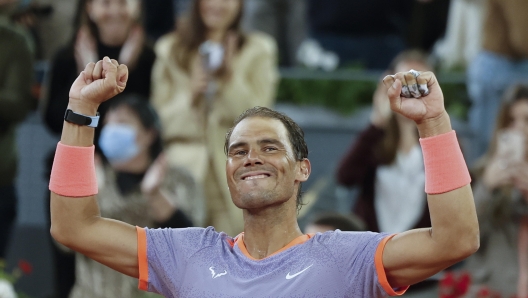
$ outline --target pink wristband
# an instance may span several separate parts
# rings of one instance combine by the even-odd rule
[[[438,194],[448,192],[466,185],[471,182],[469,172],[456,137],[455,130],[451,132],[427,138],[421,138],[420,142],[423,154],[425,169],[425,192],[429,194]]]
[[[95,171],[94,156],[95,147],[78,147],[65,145],[59,142],[56,151],[50,178],[49,189],[56,194],[69,197],[82,197],[91,196],[97,194],[98,190]]]

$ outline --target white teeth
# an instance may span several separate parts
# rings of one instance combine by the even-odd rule
[[[269,176],[263,174],[261,175],[249,176],[244,179],[245,180],[249,180],[256,179],[265,178]]]

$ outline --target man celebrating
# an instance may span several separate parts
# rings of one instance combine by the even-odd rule
[[[100,62],[88,64],[72,86],[61,140],[58,145],[50,184],[51,200],[52,235],[59,242],[122,273],[138,278],[140,288],[170,297],[383,297],[403,294],[408,287],[467,257],[479,248],[479,234],[469,175],[448,116],[444,108],[442,92],[433,73],[411,71],[386,77],[384,81],[393,110],[415,121],[420,133],[426,171],[426,189],[433,228],[408,231],[395,235],[338,231],[306,235],[301,233],[296,220],[296,214],[300,199],[300,185],[309,178],[311,169],[302,130],[289,117],[265,108],[253,108],[241,115],[226,137],[226,175],[233,203],[244,211],[245,232],[233,238],[212,228],[164,229],[145,229],[100,217],[95,197],[97,190],[93,165],[93,128],[98,105],[125,89],[128,72],[126,66],[106,57]]]

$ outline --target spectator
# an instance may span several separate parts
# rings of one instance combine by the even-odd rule
[[[434,53],[437,58],[439,63],[443,69],[452,69],[457,67],[461,67],[465,68],[469,63],[478,53],[481,49],[482,37],[482,26],[486,1],[462,0],[454,0],[450,3],[445,37],[436,43],[434,49]]]
[[[411,228],[429,227],[431,223],[429,217],[424,190],[424,172],[423,161],[418,140],[418,135],[413,122],[399,117],[390,110],[388,98],[380,86],[376,91],[373,97],[373,108],[370,125],[361,133],[357,140],[345,155],[338,167],[337,177],[338,183],[347,186],[356,186],[360,187],[358,200],[354,208],[355,213],[366,222],[367,230],[378,232],[401,232]],[[394,61],[391,68],[391,73],[406,71],[413,69],[421,71],[431,69],[427,62],[425,55],[417,51],[408,51],[400,54]]]
[[[526,152],[528,135],[528,85],[517,85],[510,88],[503,99],[495,125],[495,130],[488,151],[479,162],[475,172],[474,195],[479,220],[481,239],[481,249],[467,261],[467,268],[471,271],[475,292],[485,285],[491,290],[499,291],[503,297],[510,297],[515,294],[519,297],[526,297],[528,293],[528,286],[527,281],[528,271],[526,258],[528,253],[526,238],[528,226],[527,218],[528,214],[528,168]]]
[[[360,219],[354,215],[349,215],[349,216],[336,213],[323,213],[318,216],[310,223],[306,226],[305,231],[306,234],[315,233],[319,232],[323,233],[327,231],[332,231],[338,229],[342,231],[364,231],[364,224],[361,219]]]
[[[99,143],[109,162],[98,162],[96,167],[99,190],[97,197],[102,216],[119,220],[142,227],[164,227],[179,228],[192,226],[192,222],[185,214],[191,215],[192,218],[199,222],[201,209],[199,205],[202,201],[193,179],[185,170],[168,166],[162,151],[159,120],[152,107],[144,100],[136,96],[124,95],[112,103],[105,117]],[[142,293],[137,287],[137,279],[126,276],[80,254],[76,254],[76,283],[69,298],[142,297]]]
[[[306,38],[306,0],[246,0],[245,4],[245,11],[243,20],[244,26],[247,30],[256,30],[264,32],[273,36],[278,43],[279,49],[279,61],[282,66],[294,66],[297,52],[301,43]]]
[[[15,131],[18,123],[22,121],[30,110],[35,107],[36,101],[31,95],[31,86],[33,82],[33,58],[31,41],[25,32],[11,23],[9,19],[9,14],[18,1],[12,1],[0,0],[0,70],[0,126],[0,152],[2,152],[0,160],[0,259],[5,258],[10,233],[16,217],[17,199],[15,189],[15,181],[17,166],[17,153]]]
[[[338,166],[337,179],[338,183],[348,187],[355,186],[360,188],[356,204],[353,211],[366,223],[366,230],[380,232],[399,233],[409,229],[423,228],[431,226],[429,211],[424,190],[425,180],[423,158],[415,122],[391,111],[387,94],[383,91],[383,86],[379,86],[373,97],[373,108],[370,125],[361,133],[356,141],[346,154]],[[423,71],[431,69],[424,54],[418,51],[410,50],[399,54],[394,60],[390,69],[390,73],[403,72],[412,69]],[[437,281],[427,280],[411,287],[410,292],[419,291],[435,292]]]
[[[206,224],[232,235],[240,233],[243,227],[242,212],[232,204],[226,182],[225,171],[225,155],[219,148],[223,147],[225,133],[239,114],[248,108],[255,106],[271,106],[274,101],[275,91],[278,75],[276,65],[276,46],[274,41],[266,35],[256,33],[244,35],[239,27],[242,16],[242,0],[223,1],[219,0],[196,0],[193,4],[186,22],[179,26],[177,31],[160,39],[156,46],[157,59],[153,71],[153,94],[152,101],[159,114],[164,128],[163,139],[167,146],[167,157],[169,164],[181,166],[189,170],[198,182],[204,186],[207,203],[207,217]]]
[[[522,80],[526,81],[528,77],[528,28],[528,19],[526,15],[528,8],[528,1],[520,0],[488,0],[484,21],[482,50],[473,60],[468,69],[468,90],[472,105],[469,114],[469,123],[477,137],[478,152],[475,152],[478,157],[484,153],[492,135],[493,125],[500,103],[500,97],[508,86]]]
[[[126,64],[130,69],[128,85],[126,93],[136,93],[148,98],[150,94],[150,79],[152,66],[155,59],[155,55],[151,47],[145,43],[145,37],[140,21],[140,0],[125,1],[115,0],[79,0],[76,21],[76,29],[69,45],[59,51],[53,60],[51,68],[51,80],[49,86],[48,102],[45,108],[45,121],[53,133],[61,133],[63,123],[62,118],[67,106],[70,86],[87,63],[94,62],[106,56],[117,59],[121,63]],[[102,105],[99,110],[103,117],[107,105]]]

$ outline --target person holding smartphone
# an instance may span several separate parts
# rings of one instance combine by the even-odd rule
[[[153,90],[151,101],[160,116],[161,122],[164,128],[162,136],[165,146],[169,164],[186,168],[203,187],[206,200],[206,223],[233,236],[241,232],[243,228],[242,212],[231,204],[229,192],[225,179],[225,156],[221,149],[225,133],[240,113],[254,106],[270,107],[274,104],[276,87],[278,80],[277,57],[277,46],[274,40],[264,33],[245,33],[240,29],[244,0],[194,0],[188,14],[178,26],[177,30],[159,39],[155,47],[157,57],[153,70],[152,78]]]
[[[473,290],[478,292],[484,285],[492,291],[499,291],[505,298],[515,294],[519,297],[528,297],[528,159],[526,150],[528,139],[528,85],[516,85],[511,87],[505,95],[495,123],[496,128],[488,151],[477,163],[475,174],[476,182],[474,189],[474,193],[480,225],[482,249],[469,259],[466,267],[471,271],[474,283]]]

